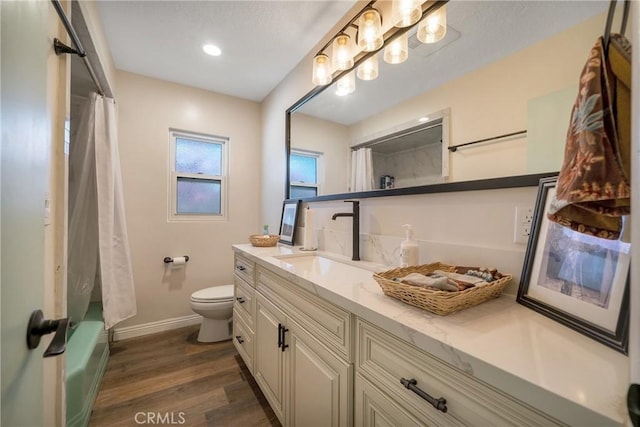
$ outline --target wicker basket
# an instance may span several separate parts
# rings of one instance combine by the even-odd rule
[[[271,247],[276,246],[279,240],[280,236],[278,235],[250,235],[249,239],[252,245],[258,247]]]
[[[374,274],[374,278],[381,287],[385,295],[390,296],[406,303],[439,315],[445,315],[474,306],[490,299],[498,297],[504,288],[512,280],[512,275],[505,275],[485,286],[469,288],[463,291],[454,292],[429,289],[397,282],[391,279],[405,276],[410,273],[430,274],[437,270],[455,272],[457,267],[441,263],[434,263],[425,265],[398,268]]]

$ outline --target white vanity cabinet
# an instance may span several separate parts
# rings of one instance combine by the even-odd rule
[[[235,259],[234,290],[233,327],[233,335],[232,337],[234,345],[238,351],[250,372],[254,372],[253,368],[254,362],[254,324],[255,302],[255,293],[254,272],[255,264],[240,255],[236,254]]]
[[[481,382],[457,368],[445,363],[365,321],[356,319],[357,336],[355,396],[355,425],[415,425],[448,426],[470,425],[479,426],[541,426],[562,425],[558,421],[486,384]],[[405,387],[411,382],[410,388]]]
[[[352,364],[348,358],[350,354],[350,335],[351,315],[300,289],[294,284],[272,273],[262,270],[258,267],[256,271],[257,289],[255,300],[255,347],[254,376],[280,421],[286,426],[352,426]],[[334,337],[325,341],[320,335]]]

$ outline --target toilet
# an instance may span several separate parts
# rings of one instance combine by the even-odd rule
[[[194,312],[202,316],[202,322],[197,340],[200,342],[215,342],[230,339],[232,334],[232,322],[234,287],[233,285],[223,285],[203,289],[195,292],[191,295],[190,302],[191,307]]]

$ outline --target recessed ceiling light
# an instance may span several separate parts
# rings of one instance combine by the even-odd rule
[[[220,48],[214,45],[210,44],[207,44],[203,46],[203,48],[204,52],[210,55],[215,56],[220,56],[222,52],[221,52]]]
[[[423,116],[418,119],[419,122],[423,123],[429,121],[429,117]]]

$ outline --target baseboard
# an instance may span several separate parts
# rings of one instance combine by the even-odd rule
[[[202,318],[199,314],[195,314],[190,315],[177,318],[172,318],[154,322],[126,327],[118,328],[119,327],[114,328],[114,333],[113,337],[114,341],[118,341],[131,338],[143,336],[156,333],[180,328],[200,323]]]

